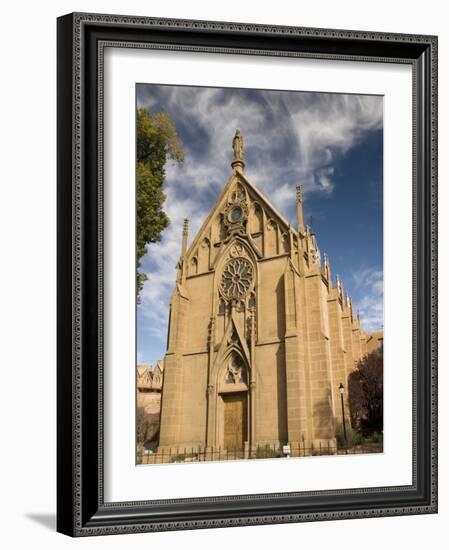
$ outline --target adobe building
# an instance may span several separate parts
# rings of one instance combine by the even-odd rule
[[[142,364],[137,365],[136,376],[136,388],[137,392],[136,403],[138,408],[142,407],[147,415],[150,414],[160,414],[161,395],[164,370],[164,364],[163,360],[159,360],[153,369],[152,365]]]
[[[231,176],[192,243],[188,248],[188,221],[184,221],[181,254],[177,267],[176,285],[171,299],[167,349],[164,366],[159,449],[253,449],[262,445],[290,445],[293,456],[312,446],[335,446],[335,431],[342,418],[339,385],[347,386],[348,375],[367,350],[367,338],[339,279],[332,281],[329,258],[321,256],[315,235],[304,223],[301,189],[297,187],[297,228],[291,226],[244,174],[243,139],[238,130],[233,141],[234,157]]]

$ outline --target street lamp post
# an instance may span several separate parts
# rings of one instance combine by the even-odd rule
[[[342,418],[343,424],[343,428],[345,444],[347,447],[347,441],[346,424],[345,420],[344,401],[344,387],[343,383],[340,383],[339,388],[339,390],[341,398]]]

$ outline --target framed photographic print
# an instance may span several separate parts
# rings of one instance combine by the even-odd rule
[[[437,282],[436,278],[437,122],[437,37],[78,13],[58,18],[58,531],[75,536],[427,513],[437,512]]]

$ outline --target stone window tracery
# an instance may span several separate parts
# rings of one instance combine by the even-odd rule
[[[225,376],[225,384],[246,384],[246,369],[245,364],[241,357],[234,353],[228,360]]]
[[[255,294],[256,293],[252,292],[249,298],[248,305],[251,308],[255,308],[256,306],[256,299]]]
[[[253,274],[253,268],[252,264],[248,259],[240,257],[231,259],[226,265],[221,276],[221,290],[225,298],[230,299],[239,299],[246,295],[252,286]]]
[[[245,305],[244,301],[240,300],[237,302],[236,309],[239,312],[243,312],[245,309]]]
[[[233,244],[230,250],[230,256],[234,258],[235,257],[242,256],[244,253],[244,249],[243,245],[239,242],[237,242]]]

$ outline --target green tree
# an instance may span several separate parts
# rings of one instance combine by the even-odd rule
[[[136,214],[137,218],[136,229],[136,274],[137,297],[139,295],[147,276],[140,270],[142,257],[146,254],[146,245],[160,240],[162,232],[169,224],[169,220],[163,209],[166,196],[163,190],[163,185],[165,178],[165,167],[168,160],[180,162],[184,159],[184,151],[181,143],[177,135],[175,126],[167,113],[163,112],[153,114],[147,109],[140,107],[137,111],[137,164],[136,175],[137,181]]]
[[[360,431],[365,435],[383,431],[383,348],[380,348],[370,353],[360,360],[355,371],[350,374],[348,382],[349,402],[351,414],[351,421],[353,428]]]

